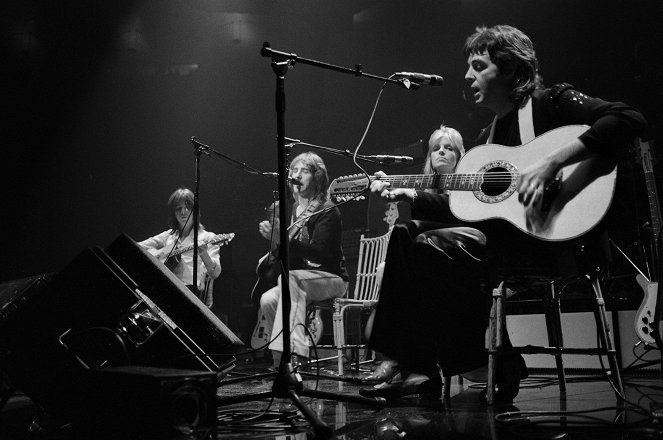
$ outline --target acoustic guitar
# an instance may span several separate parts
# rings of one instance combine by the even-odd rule
[[[163,252],[163,249],[148,249],[148,252],[159,259],[163,263],[172,271],[180,261],[181,255],[194,249],[194,245],[187,245],[189,246],[175,247],[169,254]],[[235,233],[227,233],[223,234],[218,234],[205,241],[200,241],[199,246],[206,245],[213,245],[218,244],[221,246],[228,244],[235,237]]]
[[[255,300],[260,295],[271,288],[276,286],[278,278],[281,273],[281,261],[279,257],[278,247],[278,243],[274,243],[271,250],[260,259],[256,268],[256,272],[258,279],[252,290],[251,297]],[[290,241],[297,238],[306,223],[309,216],[319,209],[321,202],[317,199],[310,202],[308,206],[295,220],[288,230],[288,240]],[[266,210],[269,215],[268,221],[274,218],[278,218],[278,204],[276,203]],[[278,233],[276,229],[273,233]]]
[[[278,278],[281,273],[281,260],[278,254],[278,245],[276,245],[265,255],[260,259],[256,268],[256,272],[258,279],[251,293],[251,297],[254,302],[258,302],[261,294],[273,287],[277,285]],[[270,327],[267,323],[267,318],[258,310],[257,322],[251,337],[251,345],[255,350],[265,346],[270,340]],[[309,204],[305,210],[298,216],[288,230],[288,240],[291,241],[299,236],[302,229],[306,224],[310,215],[316,212],[321,205],[321,201],[317,199],[313,199]],[[268,221],[278,217],[278,202],[273,204],[267,209],[268,215]],[[322,323],[318,312],[315,321],[320,323],[320,330]]]
[[[583,125],[570,125],[557,128],[539,136],[530,142],[516,147],[488,144],[472,148],[459,160],[455,174],[394,175],[382,177],[356,175],[340,177],[334,180],[330,186],[330,194],[337,202],[369,191],[371,181],[377,179],[389,182],[392,188],[435,189],[449,190],[449,205],[452,213],[460,220],[472,222],[496,218],[506,220],[524,233],[539,239],[551,241],[569,240],[588,232],[602,220],[611,205],[616,182],[617,167],[601,158],[591,158],[562,168],[552,183],[545,188],[543,202],[536,207],[530,205],[526,207],[518,201],[517,189],[522,171],[546,155],[585,132],[588,127]]]

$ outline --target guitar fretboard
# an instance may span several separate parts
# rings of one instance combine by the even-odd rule
[[[198,246],[202,246],[206,244],[210,245],[219,244],[224,245],[231,241],[234,237],[235,233],[230,233],[216,236],[208,241],[201,241]],[[187,245],[187,246],[174,249],[170,254],[171,258],[179,255],[186,252],[193,250],[195,246],[193,245]]]
[[[508,172],[496,172],[492,173],[466,173],[444,174],[404,175],[380,177],[381,178],[371,177],[371,181],[378,180],[390,183],[392,187],[399,188],[428,189],[465,190],[472,191],[481,189],[481,185],[492,184],[502,185],[511,183],[513,176]]]
[[[474,173],[469,174],[445,174],[439,175],[435,174],[425,175],[409,175],[393,176],[381,178],[378,180],[389,182],[393,188],[402,188],[425,189],[429,188],[446,189],[454,189],[475,190],[479,189],[482,181],[481,175]],[[375,180],[373,177],[371,180]]]
[[[651,276],[652,280],[658,280],[660,274],[657,273],[658,265],[658,260],[660,257],[660,252],[658,239],[661,232],[662,223],[656,182],[653,167],[654,157],[648,142],[644,142],[639,139],[637,141],[639,145],[647,191],[648,203],[649,203],[651,223],[651,232],[653,255],[651,255],[652,261],[652,271]]]
[[[645,172],[645,177],[646,183],[652,223],[652,228],[655,242],[658,242],[658,238],[661,231],[661,214],[658,199],[655,177],[653,172]]]

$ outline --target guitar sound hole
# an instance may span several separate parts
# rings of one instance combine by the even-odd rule
[[[496,167],[486,171],[483,176],[483,181],[481,185],[481,191],[488,196],[497,196],[505,192],[510,186],[512,182],[512,177],[510,172],[506,168],[500,167]]]

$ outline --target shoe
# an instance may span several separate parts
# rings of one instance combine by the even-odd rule
[[[419,395],[420,398],[427,399],[440,399],[442,386],[440,378],[426,380],[418,384],[406,385],[403,381],[387,383],[382,383],[370,388],[363,388],[359,390],[359,394],[365,397],[373,398],[377,397],[381,397],[387,400],[393,400],[412,395]]]
[[[373,383],[377,383],[388,382],[392,380],[400,370],[397,362],[392,360],[385,360],[380,363],[375,369],[375,370],[364,378],[363,379],[364,382]]]

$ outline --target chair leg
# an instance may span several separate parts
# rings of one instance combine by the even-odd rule
[[[357,342],[352,341],[354,346],[352,351],[355,367],[355,369],[358,373],[360,370],[360,351],[359,346],[361,342],[361,324],[360,319],[353,319],[355,324],[354,326],[353,339],[357,338]]]
[[[445,400],[450,398],[451,378],[451,376],[444,376],[444,384],[443,397]]]
[[[554,355],[556,363],[560,393],[560,398],[566,398],[566,378],[561,350],[564,346],[561,319],[561,308],[560,297],[557,293],[554,282],[550,282],[550,297],[546,299],[545,316],[548,339],[549,346],[560,350]]]
[[[492,291],[492,304],[490,314],[487,338],[488,350],[488,373],[486,394],[487,404],[492,405],[495,399],[496,371],[496,357],[502,342],[502,335],[505,325],[504,301],[506,296],[506,289],[502,281],[499,286]]]
[[[342,348],[345,344],[344,325],[343,312],[343,308],[338,304],[334,304],[333,319],[334,340],[334,344],[336,348],[337,352],[337,369],[339,376],[343,376],[343,348]]]
[[[594,292],[597,305],[597,309],[594,314],[596,321],[598,336],[604,348],[606,349],[613,382],[618,393],[623,397],[624,393],[619,367],[617,361],[617,355],[613,346],[606,314],[605,303],[602,293],[598,276],[598,272],[588,275],[592,288]]]

